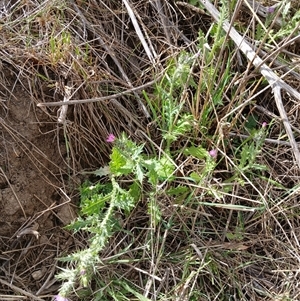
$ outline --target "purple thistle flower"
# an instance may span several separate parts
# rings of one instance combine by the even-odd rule
[[[62,296],[58,295],[56,295],[54,300],[57,301],[70,301],[68,299]]]
[[[209,154],[212,158],[216,158],[217,156],[217,150],[215,149],[213,149],[209,151]]]
[[[111,143],[114,142],[115,138],[116,137],[112,134],[109,134],[107,140],[105,141]]]
[[[265,128],[267,125],[267,123],[265,122],[262,123],[262,128]]]
[[[274,13],[275,9],[274,6],[271,6],[266,8],[267,9],[267,13],[271,13],[269,14]]]

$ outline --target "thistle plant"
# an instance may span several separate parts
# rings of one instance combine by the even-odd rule
[[[95,271],[95,266],[100,263],[99,254],[106,245],[109,239],[118,228],[117,221],[115,214],[119,209],[126,213],[130,212],[135,205],[139,198],[140,188],[135,179],[141,184],[143,180],[141,173],[141,159],[140,154],[143,146],[138,146],[129,140],[124,136],[117,141],[112,151],[109,169],[99,170],[95,172],[98,175],[108,175],[111,180],[106,183],[93,185],[86,183],[81,187],[81,214],[77,221],[73,222],[68,228],[77,231],[82,230],[91,233],[91,242],[87,249],[69,255],[61,259],[62,261],[71,262],[76,266],[72,269],[65,269],[58,275],[58,279],[65,281],[60,290],[60,296],[64,297],[68,295],[75,286],[78,279],[81,286],[86,287]],[[121,188],[116,179],[119,177],[129,175],[130,173],[133,177],[133,182],[125,189]],[[115,140],[112,134],[107,139],[108,143]]]
[[[176,59],[171,59],[165,73],[165,75],[156,87],[154,99],[149,99],[148,95],[144,92],[145,97],[158,126],[162,133],[162,137],[165,143],[164,150],[169,153],[171,144],[177,140],[178,138],[186,133],[190,132],[193,127],[194,119],[192,115],[184,111],[185,99],[181,97],[187,87],[191,87],[196,88],[196,85],[191,74],[192,66],[196,58],[190,54],[182,51]]]
[[[264,122],[261,127],[257,130],[252,130],[252,135],[241,144],[237,149],[237,153],[236,158],[238,158],[238,172],[249,172],[255,170],[255,171],[260,170],[266,170],[266,166],[257,163],[257,158],[261,153],[263,144],[266,137],[267,131],[267,124]]]
[[[106,141],[113,144],[108,168],[101,168],[94,172],[99,176],[107,176],[109,180],[103,184],[97,183],[93,185],[89,183],[85,183],[81,188],[81,206],[80,217],[67,228],[76,232],[80,230],[90,233],[91,238],[89,247],[85,249],[69,255],[61,259],[61,261],[73,263],[74,268],[63,269],[57,278],[63,281],[58,300],[62,300],[75,288],[79,281],[81,287],[87,287],[93,276],[96,272],[96,266],[102,263],[99,255],[106,246],[111,236],[121,229],[116,213],[121,211],[128,216],[141,197],[149,200],[148,205],[148,213],[152,222],[151,226],[155,227],[160,221],[161,213],[156,201],[157,189],[158,185],[164,181],[173,181],[171,176],[175,170],[174,162],[167,156],[150,158],[143,153],[144,145],[138,145],[132,141],[124,134],[119,138],[115,138],[113,134],[110,134]],[[205,170],[202,170],[202,178],[206,176],[214,167],[214,163],[215,151],[210,153],[203,148],[193,147],[186,150],[186,155],[191,155],[197,158],[206,159],[207,164]],[[118,182],[124,177],[129,178],[127,187],[122,187]],[[146,183],[148,187],[148,193],[142,189]],[[200,180],[200,173],[197,178],[194,174],[195,179]]]

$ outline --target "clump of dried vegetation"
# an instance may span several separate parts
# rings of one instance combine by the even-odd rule
[[[5,82],[5,68],[12,70],[16,84],[21,84],[31,97],[31,103],[53,127],[58,138],[65,140],[68,150],[69,175],[87,175],[97,169],[96,175],[81,190],[82,195],[95,184],[97,198],[104,202],[91,226],[90,212],[81,204],[83,215],[74,227],[81,233],[81,250],[91,250],[95,235],[102,235],[99,225],[109,228],[103,239],[103,247],[92,254],[93,260],[82,263],[79,257],[90,253],[74,253],[58,264],[65,274],[59,279],[71,279],[72,291],[51,291],[57,300],[201,300],[300,300],[299,273],[300,256],[299,185],[299,87],[299,5],[297,1],[254,1],[250,0],[216,1],[213,5],[208,1],[142,0],[34,1],[3,1],[0,19],[0,36],[1,80]],[[138,194],[133,207],[115,206],[108,216],[110,196],[116,186],[125,191],[133,182],[139,182]],[[35,300],[46,300],[51,297],[24,291],[14,285],[14,278],[1,274],[3,300],[11,300],[8,295],[19,294]],[[113,179],[105,167],[109,163],[116,170]],[[110,133],[116,137],[116,145],[105,141]],[[131,147],[133,158],[139,162],[140,170],[129,160]],[[120,158],[126,161],[126,172],[117,165]],[[90,194],[84,196],[90,205],[96,199]],[[104,222],[107,215],[111,220],[109,227]],[[162,175],[161,170],[171,173]],[[130,196],[126,193],[125,204]]]

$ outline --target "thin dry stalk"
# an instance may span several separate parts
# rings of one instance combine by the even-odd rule
[[[122,92],[107,96],[94,98],[88,99],[72,100],[68,101],[68,105],[81,104],[91,103],[96,102],[103,102],[121,97],[132,93],[133,92],[140,91],[148,87],[150,87],[158,81],[161,77],[162,76],[158,76],[156,79],[149,82],[140,86],[135,87]],[[61,106],[66,105],[64,101],[60,102],[56,102],[38,103],[37,105],[38,107],[57,106]]]
[[[21,294],[30,298],[33,300],[40,301],[45,301],[45,300],[40,298],[29,292],[14,285],[0,278],[0,283],[10,288],[15,292],[19,294]]]
[[[138,23],[136,16],[135,17],[136,12],[134,12],[131,6],[127,0],[123,0],[123,2],[127,10],[132,22],[136,32],[141,42],[150,61],[151,62],[154,64],[155,63],[155,59],[157,56],[157,54],[152,52],[149,47],[143,34]],[[151,47],[152,49],[154,48],[152,47]]]

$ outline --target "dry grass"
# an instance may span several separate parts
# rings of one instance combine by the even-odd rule
[[[111,148],[105,141],[110,132],[118,136],[125,131],[134,141],[146,143],[147,151],[151,154],[160,141],[160,132],[141,91],[133,89],[144,85],[150,99],[156,100],[153,86],[147,87],[147,83],[159,80],[170,59],[175,57],[184,50],[198,56],[190,74],[199,87],[203,86],[207,89],[198,93],[188,87],[178,99],[185,102],[184,109],[192,113],[197,121],[207,119],[206,128],[197,127],[194,131],[194,141],[209,148],[217,148],[222,158],[205,187],[195,187],[193,197],[179,201],[163,192],[158,197],[164,223],[154,230],[149,227],[149,219],[143,201],[122,224],[131,234],[122,232],[114,236],[101,256],[102,262],[97,269],[98,276],[90,289],[108,288],[112,281],[117,289],[123,286],[116,280],[130,279],[132,286],[150,300],[300,300],[299,273],[300,254],[299,185],[299,169],[271,90],[258,71],[226,37],[212,61],[218,68],[215,82],[209,82],[205,73],[208,67],[197,45],[198,30],[209,34],[213,20],[207,11],[196,9],[182,2],[170,1],[130,1],[130,7],[143,35],[138,34],[124,1],[89,1],[11,1],[0,19],[1,86],[6,87],[7,75],[5,68],[11,70],[16,85],[21,85],[31,98],[37,114],[37,122],[47,123],[47,131],[51,131],[55,141],[64,141],[68,148],[66,164],[69,174],[56,165],[55,185],[68,186],[65,175],[78,175],[107,164]],[[299,71],[296,65],[299,59],[298,40],[290,42],[299,32],[299,28],[280,40],[276,47],[255,41],[259,20],[266,20],[243,5],[235,16],[235,28],[240,27],[246,39],[266,63],[289,85],[299,91]],[[269,170],[261,172],[260,177],[250,172],[242,172],[243,177],[233,183],[231,189],[225,192],[226,181],[233,176],[238,164],[235,151],[251,134],[245,125],[253,117],[258,124],[273,122],[256,163],[267,166]],[[295,142],[299,141],[299,100],[283,91],[282,101]],[[0,282],[2,286],[0,300],[8,300],[10,294],[20,294],[20,301],[26,294],[22,289],[8,285],[15,276],[21,277],[24,282],[29,283],[25,269],[20,275],[6,276],[1,274]],[[178,165],[185,176],[189,171],[199,169],[199,162],[186,162],[181,148],[191,142],[191,137],[183,137],[178,145]],[[222,105],[214,103],[211,92],[223,84],[229,57],[231,75],[221,95]],[[41,103],[59,102],[64,100],[88,100],[82,104],[68,105],[66,115],[61,117],[61,106],[35,106]],[[203,192],[217,186],[223,193],[219,199]],[[26,293],[30,300],[48,300],[50,295],[39,298],[32,292]],[[79,249],[88,242],[80,236],[77,241]],[[112,95],[128,90],[133,91],[112,99]],[[31,156],[38,166],[43,161],[37,156]],[[27,266],[35,264],[35,259],[28,256]],[[15,134],[12,129],[3,123],[3,130]],[[213,108],[206,117],[204,110],[208,105]],[[108,99],[94,102],[88,101],[99,97]],[[175,185],[186,182],[183,176]],[[10,97],[11,90],[0,98]],[[24,141],[20,137],[16,136],[16,141]],[[293,7],[293,12],[297,11],[296,3]],[[30,149],[29,157],[35,152]],[[278,30],[274,21],[274,30]],[[63,122],[57,122],[60,116]],[[77,300],[86,300],[77,296]]]

